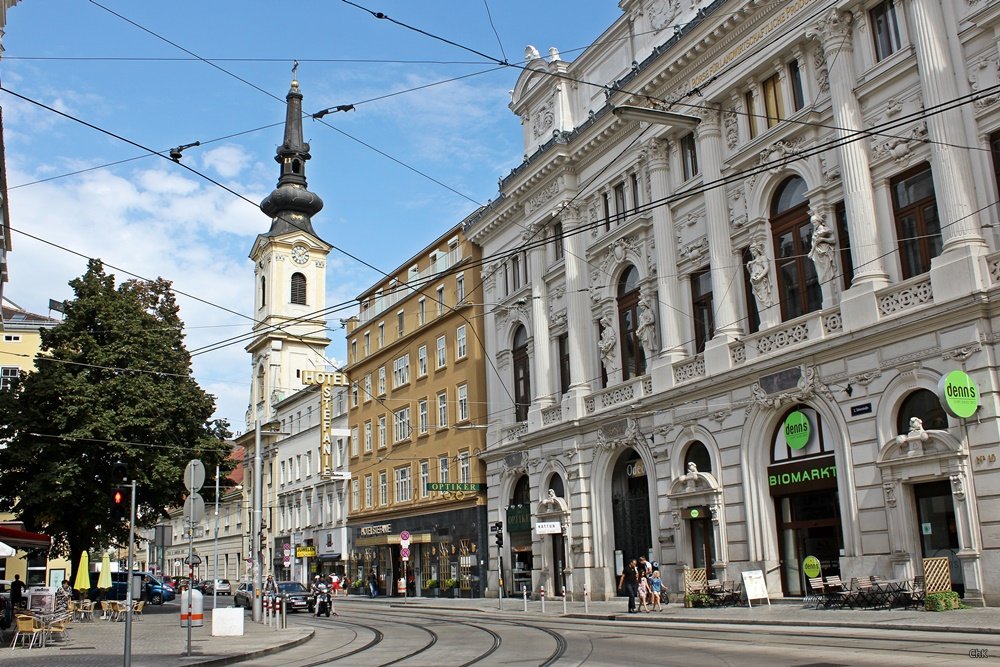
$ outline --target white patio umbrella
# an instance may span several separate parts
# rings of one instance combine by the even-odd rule
[[[0,541],[0,558],[6,558],[15,556],[16,550],[8,545]]]

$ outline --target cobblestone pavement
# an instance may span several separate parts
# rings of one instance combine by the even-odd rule
[[[670,623],[791,625],[803,627],[887,628],[928,632],[1000,633],[1000,608],[971,608],[938,613],[909,609],[824,609],[787,601],[753,606],[688,609],[679,604],[669,604],[660,612],[627,614],[625,600],[585,603],[578,601],[546,600],[544,612],[540,600],[529,600],[526,606],[522,598],[507,598],[500,603],[496,598],[464,599],[411,598],[404,603],[401,598],[369,598],[351,595],[351,602],[391,607],[402,605],[524,617],[560,616],[564,614],[614,620]],[[205,627],[192,629],[192,656],[187,656],[187,629],[179,626],[179,608],[175,603],[148,609],[143,618],[132,623],[132,664],[136,667],[163,667],[179,665],[223,665],[284,650],[310,640],[314,631],[291,622],[282,630],[251,622],[246,614],[243,637],[211,637],[211,611],[206,611]],[[0,648],[0,659],[16,661],[17,667],[105,667],[123,664],[125,623],[96,620],[92,622],[75,623],[66,639],[43,648]],[[342,616],[349,616],[349,611],[341,607]],[[9,646],[11,633],[3,636]]]

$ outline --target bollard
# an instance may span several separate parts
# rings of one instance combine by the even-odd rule
[[[541,613],[544,614],[545,612],[545,590],[544,586],[540,586]]]
[[[526,585],[523,585],[522,588],[523,596],[524,612],[527,612],[528,608],[527,597],[527,589]]]
[[[287,616],[286,597],[282,595],[280,602],[280,629],[287,629]]]
[[[589,613],[589,593],[587,585],[585,583],[583,594],[584,599],[585,613]]]
[[[565,586],[564,586],[562,591],[563,597],[563,615],[567,614],[567,592]]]

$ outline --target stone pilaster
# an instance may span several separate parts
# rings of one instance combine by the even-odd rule
[[[586,233],[580,228],[584,224],[579,208],[571,205],[563,207],[561,215],[566,246],[565,259],[566,292],[570,381],[567,418],[574,419],[584,415],[583,398],[590,393],[594,379],[601,377],[596,365],[597,343],[591,320],[589,297],[589,281],[585,242]]]

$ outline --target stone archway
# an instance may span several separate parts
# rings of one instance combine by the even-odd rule
[[[676,537],[677,561],[680,567],[704,568],[709,578],[717,578],[720,571],[724,571],[728,564],[728,543],[721,485],[712,474],[698,471],[696,464],[690,463],[686,473],[673,479],[667,494],[671,504],[672,520]]]

